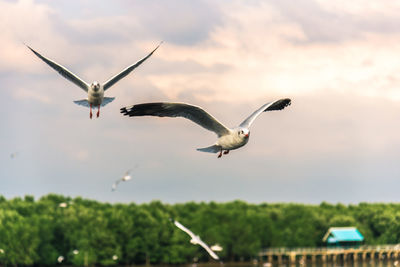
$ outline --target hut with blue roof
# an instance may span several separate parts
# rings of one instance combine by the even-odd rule
[[[360,233],[356,227],[331,227],[324,236],[323,238],[323,242],[326,242],[327,246],[330,247],[357,247],[359,246],[363,243],[364,239],[363,235]]]

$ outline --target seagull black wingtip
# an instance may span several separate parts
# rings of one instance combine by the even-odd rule
[[[275,102],[264,110],[264,112],[267,111],[278,110],[282,110],[288,106],[291,105],[291,99],[287,98],[283,99],[281,99]]]
[[[120,109],[120,113],[121,113],[126,116],[130,114],[129,113],[126,107],[124,107]]]

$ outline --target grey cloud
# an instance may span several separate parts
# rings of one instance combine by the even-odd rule
[[[56,28],[71,40],[89,44],[104,43],[113,43],[130,40],[153,39],[157,39],[180,45],[193,45],[207,39],[210,33],[215,27],[221,23],[220,12],[216,6],[211,4],[206,1],[194,1],[174,0],[166,2],[161,0],[139,1],[113,1],[112,5],[106,4],[91,5],[79,3],[57,5],[50,1],[43,2],[53,7],[57,12],[52,18]],[[110,9],[114,11],[114,17],[109,16]],[[79,15],[73,14],[77,10]],[[76,23],[68,23],[65,21],[71,21]],[[101,26],[99,27],[100,20],[102,20]],[[75,21],[75,17],[80,18]],[[106,14],[103,10],[107,10]]]
[[[142,24],[145,29],[152,32],[156,36],[168,42],[180,45],[192,45],[207,39],[210,32],[221,23],[220,12],[216,6],[211,4],[207,1],[196,1],[174,0],[166,2],[161,0],[151,0],[144,3],[141,1],[135,2],[129,1],[125,1],[125,5],[129,6],[130,10],[134,10],[131,15],[136,17]]]

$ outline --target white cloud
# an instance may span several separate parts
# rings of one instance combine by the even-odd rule
[[[392,54],[400,51],[400,33],[375,33],[359,32],[359,37],[342,42],[320,43],[301,43],[306,37],[300,23],[282,16],[272,4],[263,3],[255,5],[240,2],[226,5],[221,15],[223,23],[210,34],[210,39],[194,46],[186,47],[171,44],[166,46],[158,56],[169,62],[189,60],[195,61],[205,66],[221,64],[229,67],[223,73],[208,73],[204,72],[167,75],[158,74],[151,76],[151,81],[173,100],[183,91],[196,91],[202,100],[208,99],[197,92],[201,89],[207,89],[210,101],[235,101],[239,99],[253,101],[262,97],[295,96],[311,94],[329,89],[338,92],[351,92],[361,96],[383,96],[390,99],[399,100],[397,75],[400,63]]]

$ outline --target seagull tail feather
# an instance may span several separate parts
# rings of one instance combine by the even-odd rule
[[[198,148],[197,151],[212,153],[217,153],[221,151],[221,147],[217,145],[213,145],[208,147],[202,148]]]

